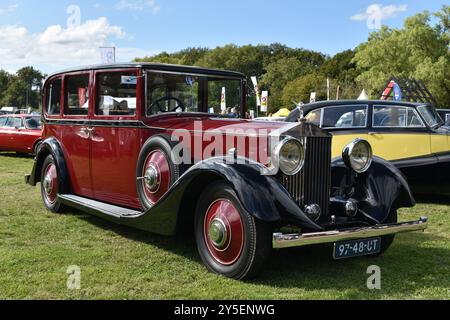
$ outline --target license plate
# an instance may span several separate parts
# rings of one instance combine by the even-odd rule
[[[334,248],[334,259],[336,260],[369,255],[377,254],[381,252],[381,238],[372,238],[368,239],[363,239],[359,240],[347,241],[335,243]]]

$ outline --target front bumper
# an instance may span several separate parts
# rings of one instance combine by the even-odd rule
[[[372,227],[357,228],[351,229],[313,233],[301,234],[287,234],[275,233],[273,236],[273,249],[280,249],[321,244],[334,243],[344,241],[354,240],[377,237],[391,235],[401,233],[417,231],[424,231],[428,226],[428,217],[422,217],[419,219],[421,220],[396,224],[383,225],[379,225]]]

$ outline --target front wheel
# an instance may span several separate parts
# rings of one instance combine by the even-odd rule
[[[395,234],[393,235],[383,236],[381,241],[381,250],[380,255],[384,254],[391,246],[393,243],[395,239]],[[390,218],[384,223],[388,224],[394,224],[398,223],[398,215],[397,211],[390,213]]]
[[[196,210],[195,221],[195,233],[198,250],[203,261],[209,271],[237,280],[247,279],[256,276],[270,255],[272,249],[271,244],[272,235],[270,225],[257,220],[245,211],[234,191],[228,184],[221,182],[216,182],[207,187],[201,196]]]

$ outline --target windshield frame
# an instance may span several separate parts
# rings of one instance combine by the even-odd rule
[[[30,130],[42,130],[42,124],[41,117],[39,116],[30,116],[28,117],[24,117],[23,122],[24,128]],[[37,128],[30,128],[27,123],[27,121],[30,119],[38,119],[39,127]]]
[[[431,128],[434,129],[438,128],[444,125],[446,123],[445,122],[441,117],[435,108],[431,105],[424,104],[417,107],[417,110],[420,115],[425,123]],[[430,123],[428,118],[424,115],[424,110],[425,110],[430,114],[427,114],[433,117],[433,112],[436,122]]]
[[[224,118],[228,117],[225,115],[214,113],[210,113],[208,109],[208,84],[210,80],[214,81],[222,80],[239,81],[240,85],[240,108],[238,118],[243,118],[246,111],[246,92],[245,88],[246,82],[245,78],[236,76],[230,76],[202,73],[179,72],[171,71],[163,71],[150,69],[146,69],[144,72],[144,102],[145,100],[143,113],[146,118],[151,118],[159,116],[172,114],[176,115],[180,113],[175,111],[171,112],[152,114],[148,113],[148,103],[149,87],[148,89],[149,81],[149,77],[153,74],[160,74],[186,76],[195,77],[199,79],[199,87],[200,87],[198,99],[198,108],[197,112],[180,112],[183,114],[199,114],[208,115],[215,118],[219,117]],[[205,89],[207,93],[205,95]]]

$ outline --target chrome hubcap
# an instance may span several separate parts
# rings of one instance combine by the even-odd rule
[[[227,229],[225,224],[221,219],[217,219],[217,218],[212,221],[208,231],[208,235],[211,241],[215,247],[222,250],[227,243],[228,236],[227,233]]]
[[[44,180],[43,185],[44,183],[44,189],[47,194],[51,194],[53,190],[52,183],[52,178],[49,172],[45,177]]]
[[[158,171],[156,167],[152,165],[151,165],[146,169],[145,178],[145,183],[148,189],[153,192],[157,190],[159,186],[159,176]]]

